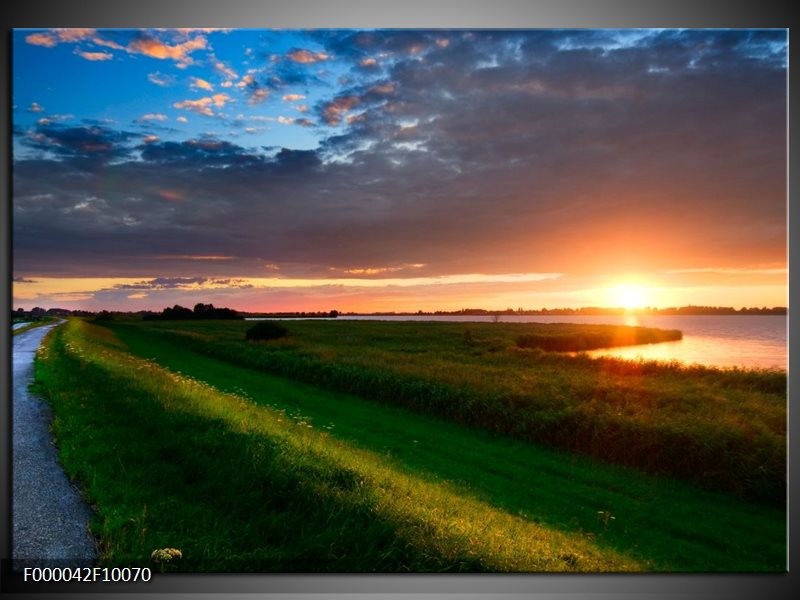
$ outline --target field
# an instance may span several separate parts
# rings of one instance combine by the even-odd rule
[[[543,333],[516,324],[366,323],[347,321],[288,321],[289,336],[266,342],[244,342],[248,322],[89,322],[73,320],[51,333],[37,361],[37,385],[54,407],[54,428],[64,465],[98,511],[92,529],[100,539],[104,564],[142,564],[155,548],[180,547],[184,557],[168,568],[219,571],[782,571],[785,567],[785,373],[690,368],[559,355],[518,345],[519,336]]]

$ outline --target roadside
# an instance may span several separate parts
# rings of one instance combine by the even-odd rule
[[[52,415],[48,406],[28,390],[33,378],[33,362],[36,351],[47,332],[62,321],[30,329],[13,337],[13,397],[12,461],[13,481],[12,504],[12,559],[24,562],[25,566],[37,566],[58,564],[81,565],[91,564],[96,556],[96,547],[87,527],[92,512],[68,479],[60,466],[50,430]]]

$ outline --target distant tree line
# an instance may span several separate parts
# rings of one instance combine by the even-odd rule
[[[253,312],[243,313],[246,317],[269,318],[279,318],[283,319],[292,318],[336,318],[340,314],[338,310],[332,310],[330,311],[322,311],[308,312],[304,311],[300,312]]]
[[[448,316],[522,316],[551,315],[555,316],[586,315],[624,315],[632,313],[644,315],[784,315],[788,313],[787,307],[745,307],[738,309],[732,307],[687,305],[689,306],[661,308],[648,307],[632,310],[621,308],[597,307],[567,308],[517,309],[509,308],[502,310],[492,310],[473,308],[467,308],[454,311],[431,311],[399,312],[361,313],[344,313],[349,315],[364,314],[387,316],[425,315]]]
[[[144,313],[142,316],[143,320],[188,320],[211,319],[243,319],[244,317],[234,310],[229,308],[217,308],[210,304],[197,303],[193,310],[176,304],[172,307],[167,307],[160,313]]]

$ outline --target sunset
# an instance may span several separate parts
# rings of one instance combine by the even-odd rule
[[[17,583],[123,582],[133,591],[174,574],[662,574],[786,574],[788,567],[788,29],[135,29],[55,28],[11,31],[10,289],[12,509],[10,553]]]
[[[13,66],[13,306],[135,311],[208,301],[246,311],[396,311],[604,306],[787,306],[786,91],[787,35],[783,30],[284,30],[55,30],[15,30]]]

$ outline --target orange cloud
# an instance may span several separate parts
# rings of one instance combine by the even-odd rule
[[[294,62],[306,64],[315,63],[321,61],[328,60],[329,56],[327,54],[320,52],[315,53],[304,49],[292,50],[287,55],[287,57]]]
[[[92,61],[104,61],[111,60],[114,56],[110,53],[100,51],[102,52],[77,52],[78,55],[87,60]]]
[[[269,93],[265,88],[258,88],[253,91],[248,101],[251,104],[257,104],[263,102],[268,97]]]
[[[59,28],[54,30],[54,32],[58,37],[61,42],[72,43],[89,39],[95,38],[96,30],[92,28]]]
[[[363,67],[372,67],[377,65],[377,62],[375,58],[365,58],[360,61],[360,65]]]
[[[201,98],[197,100],[186,100],[174,103],[172,107],[189,110],[207,116],[213,116],[214,114],[211,108],[212,105],[218,108],[222,108],[227,103],[233,100],[231,97],[224,93],[222,93],[207,97]]]
[[[202,89],[209,91],[213,91],[213,85],[207,81],[196,77],[192,77],[191,87],[195,88]]]
[[[306,98],[306,96],[301,94],[287,94],[282,97],[282,100],[290,102],[295,101],[301,100]]]
[[[237,88],[242,88],[253,85],[255,82],[254,76],[250,74],[246,74],[236,85]]]
[[[213,68],[221,75],[228,80],[236,79],[238,76],[236,72],[221,61],[214,59],[212,63]]]
[[[57,39],[52,35],[48,33],[37,33],[26,36],[25,40],[28,44],[46,47],[55,47],[58,43]]]
[[[382,84],[374,86],[370,90],[371,92],[383,95],[390,94],[395,91],[395,85],[392,83],[385,83],[387,84]]]
[[[162,199],[174,202],[179,201],[183,201],[185,197],[182,193],[174,190],[164,189],[157,192]]]
[[[127,48],[128,52],[139,54],[159,59],[171,59],[176,61],[179,67],[185,67],[194,63],[190,55],[194,51],[203,49],[207,47],[207,40],[203,35],[179,44],[173,45],[166,44],[155,38],[149,37],[142,37],[132,41]]]
[[[323,116],[326,122],[331,125],[336,125],[340,122],[343,115],[345,113],[352,109],[360,103],[359,97],[354,96],[342,96],[331,101],[325,108],[323,112]]]
[[[278,122],[285,125],[292,124],[296,121],[294,120],[296,119],[288,117],[280,116],[278,118]]]

